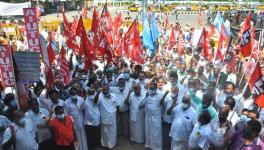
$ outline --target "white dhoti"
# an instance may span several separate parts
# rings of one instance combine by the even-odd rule
[[[144,120],[140,120],[138,121],[130,121],[130,140],[133,142],[139,143],[143,143],[144,141],[145,135]]]
[[[101,143],[103,147],[105,147],[110,148],[110,149],[115,147],[117,142],[117,130],[116,123],[112,123],[114,124],[101,124]]]
[[[188,150],[188,141],[176,141],[173,139],[172,138],[171,145],[171,150]]]
[[[145,122],[145,141],[146,139],[145,143],[145,147],[149,148],[153,150],[162,150],[162,129],[161,120],[159,116],[152,116],[150,117],[146,115]]]
[[[87,141],[86,137],[86,133],[84,127],[80,129],[75,129],[75,131],[77,135],[78,140],[80,144],[80,146],[79,150],[88,150]]]

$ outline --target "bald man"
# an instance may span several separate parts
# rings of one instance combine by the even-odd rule
[[[140,84],[139,83],[135,83],[133,87],[133,92],[131,91],[130,90],[129,94],[126,99],[125,103],[129,106],[130,112],[130,138],[131,142],[139,143],[143,143],[145,138],[145,134],[144,117],[144,103],[145,97],[142,93]]]

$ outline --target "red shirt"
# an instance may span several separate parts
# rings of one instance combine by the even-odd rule
[[[65,146],[71,145],[74,141],[74,128],[72,118],[71,120],[70,116],[65,116],[65,123],[56,118],[52,119],[50,122],[50,127],[51,125],[54,129],[55,133],[55,137],[56,145],[60,145]]]

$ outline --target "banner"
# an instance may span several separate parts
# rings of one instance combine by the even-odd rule
[[[24,13],[24,16],[26,31],[28,43],[29,51],[32,52],[40,52],[41,50],[41,48],[39,38],[39,31],[38,22],[36,14],[36,8],[25,8],[23,9]]]
[[[35,82],[39,81],[40,77],[40,53],[38,52],[30,52],[16,51],[15,50],[14,55],[21,79],[24,81]]]
[[[22,17],[23,13],[23,8],[26,8],[31,7],[31,3],[30,2],[20,3],[10,3],[0,2],[0,16],[14,16],[21,15]]]
[[[2,84],[4,88],[7,87],[15,86],[14,85],[15,80],[14,75],[13,68],[9,48],[7,45],[0,45],[0,66],[1,74]]]

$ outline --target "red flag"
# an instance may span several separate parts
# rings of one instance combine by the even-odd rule
[[[103,9],[101,16],[100,24],[101,26],[101,30],[102,30],[106,33],[104,33],[106,38],[107,38],[108,43],[110,46],[111,47],[113,43],[112,30],[113,32],[113,23],[110,12],[109,11],[107,6],[107,2],[106,2]]]
[[[114,38],[113,43],[114,47],[113,48],[115,52],[115,55],[120,56],[122,56],[122,49],[121,38],[122,38],[119,31],[122,25],[122,16],[120,12],[116,18],[115,17],[114,28]]]
[[[174,46],[175,46],[177,42],[176,41],[174,29],[172,26],[171,33],[169,41],[169,49],[170,51],[173,47]]]
[[[107,55],[107,64],[108,64],[113,61],[112,60],[111,46],[108,39],[107,40],[107,35],[105,31],[103,29],[101,36],[99,47],[98,46],[97,52],[99,52],[99,53]]]
[[[246,20],[244,24],[241,28],[241,31],[240,32],[242,33],[240,39],[240,48],[241,46],[240,50],[243,56],[243,57],[247,57],[250,56],[251,52],[251,35],[250,31],[251,25],[250,26],[251,17],[252,16],[248,15]]]
[[[85,18],[83,19],[87,18],[87,13],[88,15],[87,10],[86,3],[85,3],[83,8],[82,9],[82,18]]]
[[[183,52],[184,50],[185,42],[183,33],[180,33],[178,37],[178,50],[179,52]]]
[[[63,17],[64,29],[64,35],[69,38],[73,37],[74,35],[74,34],[71,29],[70,25],[65,15],[64,8],[64,6],[62,6],[62,13]]]
[[[52,47],[52,37],[50,36],[49,44],[47,48],[47,50],[49,61],[49,66],[52,67],[52,63],[54,62],[56,54],[55,56],[55,54]]]
[[[110,12],[109,11],[107,6],[107,2],[106,2],[103,9],[101,16],[101,25],[104,30],[109,31],[113,31],[113,23]]]
[[[75,52],[78,51],[79,47],[76,41],[74,32],[73,31],[71,28],[69,23],[65,15],[64,8],[63,4],[62,6],[62,13],[63,17],[64,29],[64,34],[66,38],[66,42],[69,48],[73,49]]]
[[[95,6],[94,8],[93,15],[91,30],[91,31],[93,34],[93,44],[96,49],[98,48],[99,44],[99,40],[100,34],[99,25],[100,21],[98,13],[96,10]]]
[[[81,36],[82,34],[81,41],[79,54],[81,55],[84,55],[85,59],[85,69],[87,70],[91,67],[93,58],[94,56],[94,48],[89,40],[85,30],[82,30],[83,34],[82,32]]]
[[[142,64],[144,63],[144,58],[142,57],[143,55],[143,50],[142,46],[139,32],[138,27],[138,23],[137,18],[130,27],[123,39],[124,49],[124,54],[129,58]]]
[[[85,28],[84,28],[82,16],[80,16],[78,24],[76,31],[76,36],[82,37],[82,35],[81,34],[83,33],[83,29],[85,32]]]
[[[70,83],[70,73],[69,64],[66,58],[66,54],[64,48],[65,47],[62,47],[60,53],[59,60],[58,58],[59,72],[59,77],[60,81],[61,81],[66,84],[66,85]]]
[[[209,43],[207,36],[207,34],[205,30],[205,29],[204,27],[200,38],[197,44],[197,46],[199,46],[203,48],[203,53],[204,57],[206,57],[211,63],[213,60],[213,58],[212,53],[210,48]]]
[[[76,33],[77,28],[78,24],[78,22],[76,18],[74,16],[74,20],[71,26],[71,29],[73,33]]]
[[[261,59],[260,58],[259,63],[257,60],[257,64],[248,82],[250,90],[251,90],[254,100],[255,98],[255,102],[259,107],[263,108],[264,106],[264,80],[262,72],[261,67],[260,64],[263,64],[263,60]]]
[[[223,29],[223,25],[222,25],[220,33],[218,42],[218,46],[217,50],[216,55],[222,62],[224,58],[224,53],[222,52],[223,48],[223,31],[224,33]]]
[[[259,80],[262,76],[262,74],[259,62],[257,62],[257,64],[252,74],[251,75],[251,76],[248,82],[250,90],[253,90],[254,86],[258,79]]]

